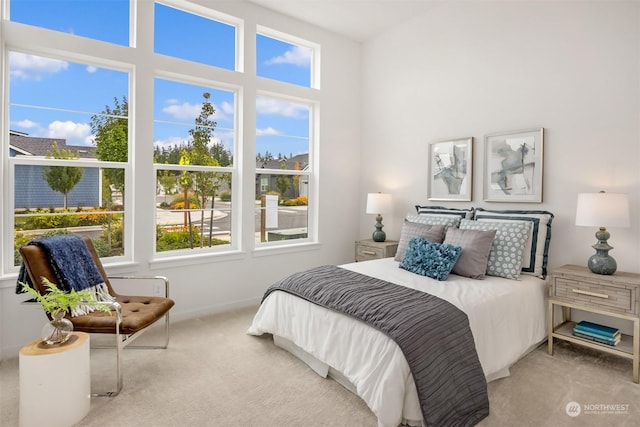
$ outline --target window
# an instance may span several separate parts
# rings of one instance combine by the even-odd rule
[[[309,235],[308,225],[309,180],[311,176],[310,157],[311,152],[310,137],[310,119],[312,107],[307,104],[280,99],[270,96],[258,96],[256,103],[256,195],[259,205],[256,210],[256,242],[261,243],[286,240],[308,239]]]
[[[155,79],[154,133],[154,161],[156,168],[158,202],[156,212],[156,252],[179,251],[210,248],[224,249],[238,244],[232,242],[233,227],[232,206],[233,158],[235,135],[235,93],[225,90],[204,87],[162,79]]]
[[[155,52],[162,54],[231,70],[235,70],[235,27],[224,23],[156,3],[155,8],[155,17],[154,38]]]
[[[314,50],[310,47],[305,46],[284,41],[274,36],[270,36],[261,34],[257,34],[256,39],[256,51],[257,59],[256,63],[258,76],[303,86],[308,87],[312,87],[312,62]],[[263,28],[262,32],[276,33]]]
[[[10,13],[11,21],[22,23],[39,27],[126,46],[129,46],[129,14],[130,4],[129,0],[103,0],[81,1],[57,0],[10,0]]]
[[[318,81],[319,45],[261,26],[249,36],[257,41],[258,72],[245,73],[246,44],[243,39],[249,32],[242,19],[208,8],[208,2],[125,0],[93,1],[39,0],[7,0],[0,10],[0,63],[7,85],[0,85],[4,115],[0,115],[3,148],[0,152],[3,196],[0,201],[3,253],[1,274],[13,274],[19,269],[15,249],[43,233],[75,233],[92,236],[106,264],[179,260],[234,254],[316,242],[314,149],[318,145],[317,128],[320,95]]]
[[[9,120],[12,129],[9,136],[9,162],[13,185],[12,212],[14,249],[39,236],[63,233],[75,233],[92,236],[101,256],[125,256],[128,249],[123,243],[123,229],[127,221],[124,201],[127,175],[128,145],[128,73],[111,69],[73,62],[51,57],[38,56],[12,51],[9,56]],[[115,98],[122,98],[112,107],[104,107]],[[16,266],[20,258],[15,255],[10,265]]]

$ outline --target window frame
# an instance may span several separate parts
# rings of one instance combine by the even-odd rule
[[[318,210],[317,206],[318,190],[317,185],[318,181],[317,174],[316,152],[318,151],[319,141],[318,133],[319,113],[320,105],[319,101],[313,100],[307,98],[297,97],[269,91],[258,90],[255,98],[264,97],[299,104],[303,104],[309,107],[308,154],[309,158],[308,165],[308,170],[299,170],[258,168],[256,162],[254,162],[255,168],[253,177],[254,183],[257,175],[276,175],[303,176],[307,177],[308,183],[307,228],[307,237],[298,239],[287,240],[268,242],[255,242],[254,246],[256,250],[264,250],[273,247],[298,245],[302,244],[317,243],[318,239]],[[253,198],[257,198],[256,193]]]
[[[1,71],[4,78],[4,94],[2,102],[4,112],[0,129],[7,143],[2,146],[1,156],[3,169],[6,169],[3,194],[9,195],[4,198],[1,208],[3,221],[0,233],[4,255],[1,261],[0,277],[17,272],[20,266],[13,266],[13,252],[15,233],[15,166],[20,165],[49,166],[67,166],[113,168],[122,168],[125,172],[125,194],[134,195],[133,170],[132,158],[133,154],[132,133],[135,124],[133,102],[130,97],[135,67],[130,64],[106,60],[97,56],[91,57],[68,51],[53,50],[49,48],[31,49],[24,46],[16,47],[5,42],[0,48],[4,62]],[[127,73],[127,95],[129,100],[128,119],[128,127],[127,162],[112,162],[77,159],[71,160],[49,159],[38,156],[9,156],[10,134],[9,121],[10,101],[9,90],[11,77],[9,70],[10,64],[9,57],[11,51],[64,61],[74,62],[80,65],[93,66]],[[133,197],[124,197],[124,212],[129,212],[124,218],[123,248],[125,255],[104,258],[105,265],[115,265],[134,262],[133,249]],[[80,37],[38,27],[40,31],[61,34],[63,38],[70,37]],[[25,24],[10,22],[8,26],[29,27]],[[82,37],[84,39],[103,44],[103,42]],[[3,26],[8,24],[3,21]]]
[[[309,87],[299,86],[306,89],[321,89],[321,85],[320,72],[321,68],[320,64],[321,56],[321,45],[286,33],[263,25],[258,24],[256,27],[255,36],[262,35],[282,42],[307,48],[311,50],[310,69],[310,83]],[[287,82],[279,80],[274,80],[287,84],[292,84]]]
[[[10,1],[2,2],[0,9],[0,92],[2,96],[2,112],[0,116],[0,132],[5,140],[0,158],[3,194],[7,195],[0,204],[1,217],[0,238],[4,255],[0,261],[0,277],[14,276],[18,269],[13,266],[14,226],[14,167],[25,162],[60,165],[65,161],[53,159],[17,159],[9,157],[9,50],[128,72],[128,163],[106,162],[105,167],[125,167],[125,226],[123,240],[126,256],[105,258],[105,267],[128,268],[143,261],[153,269],[157,264],[182,266],[219,260],[238,259],[251,255],[258,256],[315,249],[318,244],[319,181],[318,168],[320,104],[320,45],[263,25],[262,19],[244,8],[221,4],[218,10],[197,3],[180,0],[155,0],[163,5],[235,26],[236,41],[235,46],[236,69],[232,71],[153,53],[153,2],[130,0],[130,47],[9,21]],[[166,256],[157,253],[150,239],[155,236],[155,222],[148,221],[148,215],[155,214],[155,206],[148,206],[155,192],[157,168],[153,160],[153,121],[153,82],[154,78],[165,78],[235,91],[234,164],[231,170],[223,167],[215,171],[232,174],[232,239],[236,239],[228,250]],[[285,172],[305,176],[309,180],[308,237],[266,246],[256,245],[254,215],[256,165],[255,156],[255,96],[267,96],[309,105],[309,171]],[[257,33],[286,42],[310,48],[312,52],[310,88],[258,77],[255,71],[255,40]],[[86,160],[71,160],[71,166],[82,166]],[[89,167],[99,167],[102,163],[91,160]],[[269,16],[264,21],[274,22]],[[274,170],[280,175],[284,170]]]

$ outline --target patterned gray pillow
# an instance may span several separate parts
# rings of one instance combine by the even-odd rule
[[[497,230],[492,230],[482,231],[478,230],[460,229],[449,228],[446,233],[444,243],[462,247],[462,251],[458,260],[453,268],[452,273],[460,276],[469,277],[475,279],[480,279],[485,278],[489,256]]]
[[[497,230],[496,234],[488,260],[486,275],[508,278],[509,279],[518,279],[520,274],[523,261],[524,249],[529,238],[531,227],[531,223],[527,221],[501,222],[477,221],[463,219],[460,225],[460,229],[485,230]]]
[[[551,226],[554,216],[551,212],[539,210],[486,210],[479,207],[475,212],[474,220],[495,222],[500,221],[530,221],[532,225],[531,234],[525,247],[523,260],[522,273],[536,276],[545,279],[547,274],[547,266],[549,249],[551,237]]]
[[[402,262],[410,241],[414,238],[419,237],[423,237],[428,240],[437,243],[442,243],[445,233],[445,225],[434,225],[411,222],[405,219],[401,232],[400,240],[399,240],[395,258],[395,261]]]
[[[459,225],[461,220],[460,216],[443,214],[442,215],[436,214],[411,214],[407,215],[406,219],[411,222],[424,224],[435,225],[443,225],[446,227],[452,227],[457,228]]]

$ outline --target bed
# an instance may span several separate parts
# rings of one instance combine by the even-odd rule
[[[415,224],[428,224],[434,230],[433,225],[442,220],[442,212],[437,211],[435,215],[419,215],[406,221],[402,231],[400,252],[397,257],[339,265],[341,269],[432,295],[448,302],[466,314],[483,375],[487,382],[509,375],[509,367],[546,339],[546,270],[546,259],[549,245],[551,214],[538,211],[517,211],[520,219],[513,219],[514,211],[492,211],[490,216],[503,215],[499,222],[505,224],[524,223],[523,218],[535,219],[536,224],[529,224],[526,241],[522,243],[520,270],[531,268],[530,274],[519,274],[515,279],[489,275],[473,278],[451,273],[442,281],[400,267],[410,254],[411,248],[408,242],[415,243]],[[423,425],[424,416],[413,375],[404,354],[396,342],[386,334],[365,323],[350,316],[320,306],[287,292],[273,291],[264,299],[248,330],[251,335],[273,334],[275,344],[291,352],[322,376],[330,376],[361,397],[376,416],[380,426]],[[452,235],[448,230],[471,229],[478,228],[475,217],[470,223],[467,211],[459,215],[460,221],[445,226],[445,236]],[[494,217],[479,228],[491,230],[497,222]],[[496,251],[496,236],[490,245],[490,251]],[[544,244],[538,254],[539,242]]]

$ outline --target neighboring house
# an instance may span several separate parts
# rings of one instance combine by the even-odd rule
[[[264,162],[259,162],[255,165],[257,169],[274,169],[297,170],[303,171],[308,169],[309,155],[306,153],[297,155],[285,160],[279,160],[275,159]],[[264,174],[256,173],[256,194],[261,196],[270,191],[279,191],[275,181],[278,175],[272,174]],[[290,182],[289,189],[281,197],[288,198],[293,198],[301,196],[308,196],[309,181],[307,176],[299,176],[298,185],[294,185],[294,176],[288,176]]]
[[[38,165],[17,165],[15,169],[15,200],[14,207],[18,209],[27,208],[31,209],[36,208],[63,207],[63,194],[53,191],[43,177],[43,167]],[[14,131],[10,131],[10,157],[29,156],[44,158],[51,149],[53,143],[57,142],[59,149],[69,149],[82,159],[95,159],[94,148],[90,147],[66,145],[66,140],[62,139],[31,137],[24,133]],[[68,208],[100,206],[100,196],[101,192],[100,173],[99,168],[85,168],[83,176],[81,180],[68,195]]]

